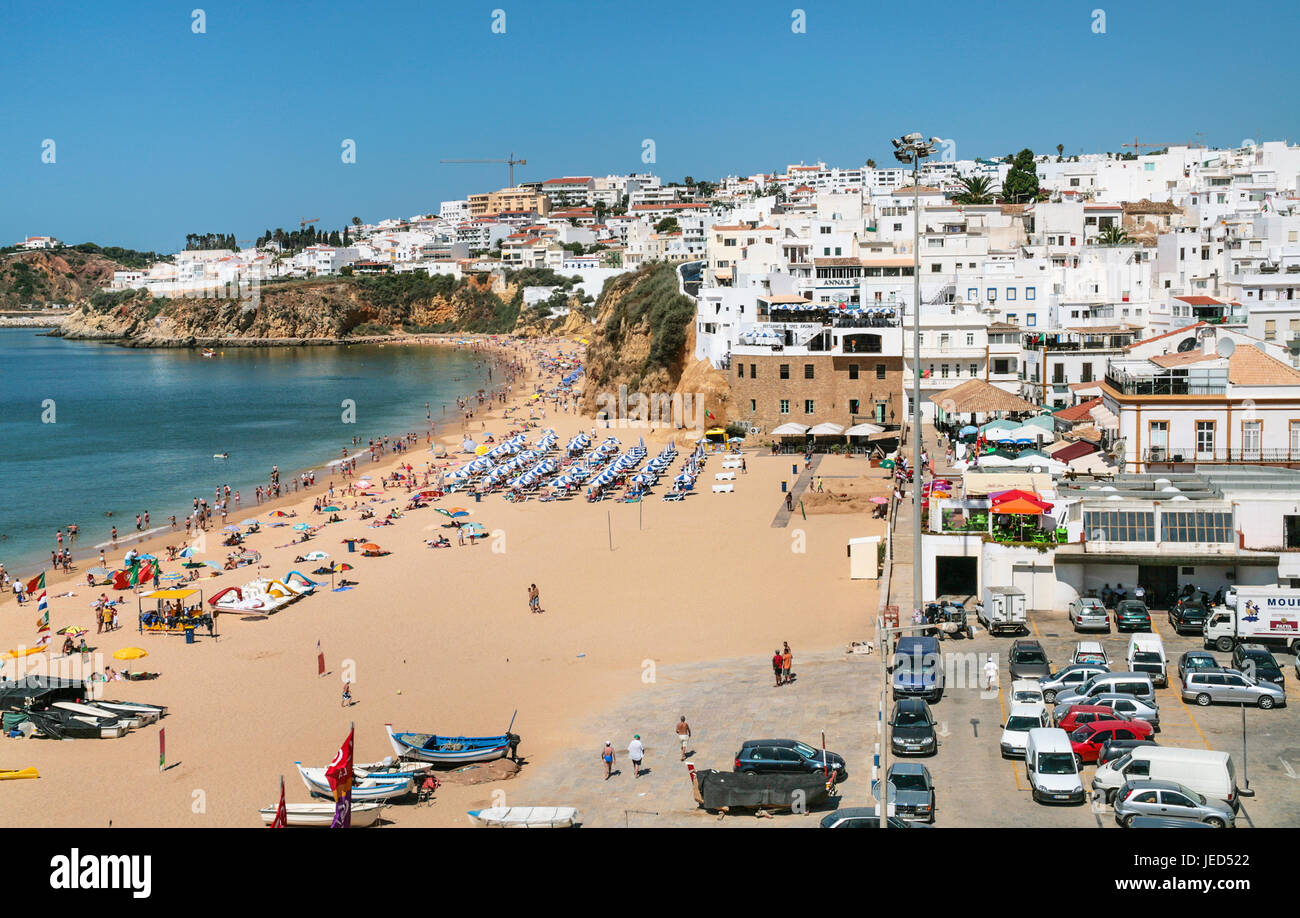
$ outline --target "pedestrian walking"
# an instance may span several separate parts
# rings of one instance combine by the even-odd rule
[[[789,684],[792,680],[792,654],[788,643],[784,643],[782,657],[782,680],[784,684]]]
[[[644,747],[641,741],[639,734],[635,734],[628,746],[629,757],[634,768],[634,777],[639,779],[641,772],[642,763],[644,756]]]
[[[608,740],[604,745],[601,755],[602,760],[605,766],[605,780],[608,780],[612,775],[612,771],[615,760],[615,754],[611,743]]]
[[[984,672],[987,690],[992,690],[996,689],[998,685],[999,669],[998,665],[994,658],[990,655],[987,659],[984,668]]]
[[[536,584],[531,584],[528,590],[529,603],[530,611],[534,613],[541,613],[540,602],[540,595]]]
[[[352,696],[350,692],[350,682],[345,682],[342,694],[342,707],[347,707],[351,705],[352,701]]]
[[[691,738],[691,729],[684,714],[682,715],[675,729],[680,745],[681,760],[684,762],[687,756],[688,745]]]

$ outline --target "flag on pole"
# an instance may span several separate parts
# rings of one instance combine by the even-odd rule
[[[318,654],[317,653],[318,661],[318,677],[324,675],[326,671],[324,654],[321,650],[320,641],[318,640],[317,648]]]
[[[38,598],[37,610],[40,615],[37,626],[38,647],[43,647],[51,641],[48,601],[46,593],[43,589]]]
[[[336,803],[336,808],[331,827],[350,828],[351,795],[353,780],[353,763],[354,725],[351,725],[348,736],[339,749],[331,764],[326,770],[326,775]]]
[[[26,587],[26,592],[30,593],[34,593],[38,590],[42,590],[46,589],[45,574],[43,570],[38,576],[27,582]]]
[[[160,755],[159,768],[160,772],[164,770],[165,762],[165,728],[160,728],[159,735],[159,751]]]
[[[283,774],[280,778],[280,795],[279,800],[273,820],[270,824],[269,828],[282,828],[287,827],[287,810],[285,798],[285,790]]]

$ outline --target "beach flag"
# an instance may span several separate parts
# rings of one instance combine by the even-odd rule
[[[139,569],[138,582],[142,584],[147,583],[154,578],[154,568],[150,562],[145,562],[142,568]]]
[[[324,654],[321,650],[320,641],[318,640],[317,648],[318,654],[317,653],[318,663],[318,677],[324,675],[326,671]]]
[[[326,775],[336,803],[336,808],[331,827],[350,828],[351,795],[353,779],[353,759],[354,725],[350,727],[349,735],[339,749],[331,764],[326,768]]]
[[[704,415],[706,419],[715,419],[716,417],[710,410],[706,409]]]
[[[160,728],[159,735],[159,752],[160,756],[159,765],[159,771],[162,772],[165,766],[165,728]]]
[[[112,588],[116,590],[123,591],[130,589],[131,585],[127,570],[119,570],[114,573],[113,578]]]
[[[37,610],[40,615],[37,625],[38,647],[43,647],[51,641],[48,602],[46,591],[42,590],[38,598]]]
[[[280,777],[280,796],[275,815],[269,827],[272,828],[283,828],[287,827],[287,810],[285,798],[285,789],[283,776]]]
[[[38,590],[43,590],[46,588],[45,577],[45,573],[43,570],[38,576],[27,582],[26,587],[26,592],[30,593],[34,593]]]

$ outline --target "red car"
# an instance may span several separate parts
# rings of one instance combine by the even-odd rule
[[[1069,706],[1057,721],[1057,726],[1065,730],[1069,734],[1081,725],[1101,720],[1129,720],[1128,716],[1119,713],[1108,707],[1097,705],[1080,705]]]
[[[1079,725],[1070,735],[1071,744],[1078,764],[1095,764],[1104,743],[1113,740],[1149,740],[1153,732],[1152,727],[1144,721],[1107,719],[1095,721]]]

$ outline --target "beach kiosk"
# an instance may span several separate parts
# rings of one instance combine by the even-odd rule
[[[202,605],[202,590],[197,588],[178,588],[174,589],[161,589],[140,595],[138,600],[139,628],[140,633],[177,635],[186,637],[186,643],[192,643],[194,628],[201,626],[211,628],[212,618],[204,612]]]
[[[854,580],[863,579],[878,580],[880,573],[879,548],[881,541],[881,536],[854,537],[848,540],[848,555],[850,563],[850,578]]]

